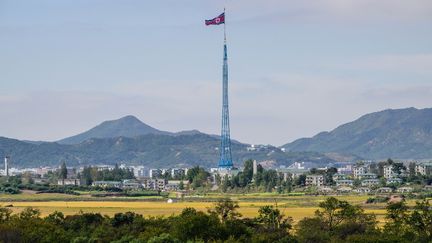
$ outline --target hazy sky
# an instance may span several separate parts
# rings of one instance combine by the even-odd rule
[[[171,131],[198,129],[207,133],[218,134],[220,129],[223,26],[204,27],[204,19],[215,17],[223,11],[224,1],[200,0],[0,0],[0,136],[24,139],[52,141],[84,131],[105,120],[118,118],[130,114],[159,129]],[[432,0],[232,0],[226,1],[230,76],[230,104],[232,137],[243,142],[281,145],[300,137],[311,136],[323,130],[331,130],[340,124],[354,120],[363,114],[389,108],[415,107],[419,108],[432,107]]]

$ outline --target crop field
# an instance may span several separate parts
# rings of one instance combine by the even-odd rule
[[[168,216],[178,214],[186,207],[192,207],[201,211],[206,211],[214,206],[214,201],[222,197],[229,197],[239,202],[239,212],[245,217],[253,217],[257,216],[259,207],[266,205],[277,205],[280,210],[286,215],[292,217],[296,223],[303,218],[313,216],[318,207],[319,202],[325,200],[326,196],[307,196],[303,195],[293,196],[288,196],[273,194],[223,195],[217,194],[186,198],[173,203],[167,203],[166,199],[154,197],[145,199],[141,198],[90,198],[86,195],[82,196],[77,196],[61,194],[30,194],[26,193],[17,195],[4,195],[0,196],[0,206],[8,206],[15,212],[19,212],[27,207],[31,207],[39,209],[43,217],[55,211],[59,211],[67,215],[75,214],[81,212],[97,212],[102,214],[111,216],[119,212],[125,212],[130,211],[144,215],[145,217],[156,216]],[[338,200],[345,200],[353,204],[362,206],[366,212],[375,214],[380,222],[384,222],[385,204],[375,204],[369,205],[364,203],[369,196],[338,196]]]

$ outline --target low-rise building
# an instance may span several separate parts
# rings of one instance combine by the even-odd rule
[[[144,179],[142,184],[146,189],[151,190],[163,191],[165,188],[165,184],[166,186],[167,182],[165,179]]]
[[[361,181],[361,185],[364,187],[376,186],[380,184],[380,180],[378,179],[369,179]]]
[[[187,180],[182,181],[180,180],[169,180],[165,186],[165,190],[168,191],[176,191],[181,190],[180,187],[181,183],[183,183],[183,189],[187,187],[187,184],[190,182]]]
[[[79,179],[59,179],[58,181],[58,185],[64,186],[68,185],[79,186],[81,184]]]
[[[402,193],[409,193],[413,191],[413,188],[411,187],[399,187],[397,190],[397,192]]]
[[[338,173],[334,174],[332,178],[333,178],[334,181],[341,180],[345,180],[347,179],[347,175],[345,174]]]
[[[120,181],[94,181],[92,184],[92,186],[107,188],[121,188],[122,186],[122,182]]]
[[[324,176],[322,175],[307,175],[306,178],[306,186],[315,186],[320,187],[324,185]]]
[[[370,193],[371,191],[372,190],[368,187],[360,187],[353,190],[353,191],[357,193],[364,194]]]
[[[337,190],[338,193],[348,193],[352,191],[352,188],[345,186],[341,186],[343,187],[339,187]]]
[[[398,178],[388,178],[386,182],[388,184],[400,184],[404,181],[402,179]]]
[[[135,190],[143,188],[142,184],[135,180],[123,180],[122,184],[122,188],[124,189],[128,189]]]
[[[338,181],[334,181],[336,182],[336,186],[353,186],[353,180],[336,180]]]
[[[377,189],[377,193],[390,193],[394,190],[392,188],[388,187],[382,187]]]
[[[359,175],[358,179],[362,180],[367,179],[376,179],[377,177],[377,175],[373,173],[367,173]]]
[[[280,168],[276,170],[281,174],[282,174],[284,181],[293,180],[294,180],[300,176],[305,174],[309,171],[306,169],[288,168]]]

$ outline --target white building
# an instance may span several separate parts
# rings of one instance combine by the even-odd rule
[[[120,181],[94,181],[92,184],[92,186],[94,186],[106,188],[121,188],[122,186],[122,182]]]
[[[10,159],[10,157],[9,156],[5,156],[4,161],[4,176],[9,176]]]
[[[388,178],[386,182],[388,184],[400,184],[404,181],[402,179],[398,178]]]
[[[372,190],[368,187],[360,187],[353,190],[353,191],[357,193],[364,194],[370,193],[371,191]]]
[[[355,179],[359,179],[360,177],[361,176],[367,173],[367,168],[365,166],[361,165],[357,165],[353,167],[353,175]]]
[[[373,173],[365,173],[360,175],[359,175],[358,179],[362,180],[367,179],[376,179],[377,177],[377,175]]]
[[[353,186],[353,180],[336,180],[336,184],[338,187],[341,186]]]
[[[80,180],[78,179],[59,179],[58,181],[58,185],[64,186],[68,185],[79,186],[80,184]]]
[[[320,187],[324,185],[324,176],[322,175],[307,175],[306,178],[306,186],[315,186]]]
[[[396,176],[396,174],[393,169],[393,165],[385,165],[383,168],[384,179],[385,178],[387,179],[392,178]]]
[[[171,177],[174,178],[180,178],[185,176],[185,169],[179,168],[175,168],[171,169]]]
[[[401,187],[397,189],[397,192],[402,193],[409,193],[413,191],[413,188],[411,187]]]
[[[361,185],[364,187],[376,186],[380,184],[380,180],[378,179],[368,179],[361,181]]]
[[[149,176],[149,171],[143,166],[131,166],[133,167],[129,167],[133,169],[134,176],[137,178],[140,178]]]
[[[415,169],[416,174],[419,175],[431,175],[432,173],[432,162],[428,162],[424,163],[416,164]]]
[[[150,168],[149,173],[150,178],[155,179],[153,178],[158,178],[162,177],[162,170],[158,169],[151,169]]]

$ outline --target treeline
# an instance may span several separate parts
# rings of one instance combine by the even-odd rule
[[[230,191],[234,192],[239,191],[244,191],[249,192],[254,191],[271,192],[275,190],[280,193],[287,192],[291,192],[294,186],[300,186],[305,184],[306,176],[304,175],[300,176],[292,181],[290,177],[285,181],[283,175],[272,169],[265,170],[261,165],[257,164],[257,171],[256,175],[253,175],[253,160],[248,160],[244,162],[244,169],[236,175],[230,177],[226,176],[223,178],[217,178],[221,191],[225,192]]]
[[[158,243],[199,242],[297,242],[301,243],[350,242],[432,242],[432,213],[429,202],[425,201],[419,202],[410,210],[404,202],[392,203],[387,206],[386,222],[383,227],[379,227],[375,216],[366,214],[362,208],[331,197],[319,204],[319,208],[313,217],[304,218],[294,225],[292,218],[285,216],[277,206],[264,206],[259,208],[257,218],[242,218],[238,211],[239,205],[229,199],[221,200],[205,213],[191,208],[185,208],[178,216],[162,217],[146,217],[132,212],[118,213],[111,217],[102,215],[98,213],[81,213],[66,216],[59,212],[55,212],[42,218],[38,209],[28,208],[14,215],[9,208],[0,208],[0,242],[107,242],[124,243],[128,242],[139,243],[143,242]]]
[[[96,167],[90,167],[92,166],[84,167],[82,172],[78,174],[78,177],[84,185],[90,185],[95,181],[120,181],[126,179],[135,179],[134,175],[133,170],[132,170],[128,168],[121,168],[116,164],[114,168],[112,169],[105,169],[101,170]]]

